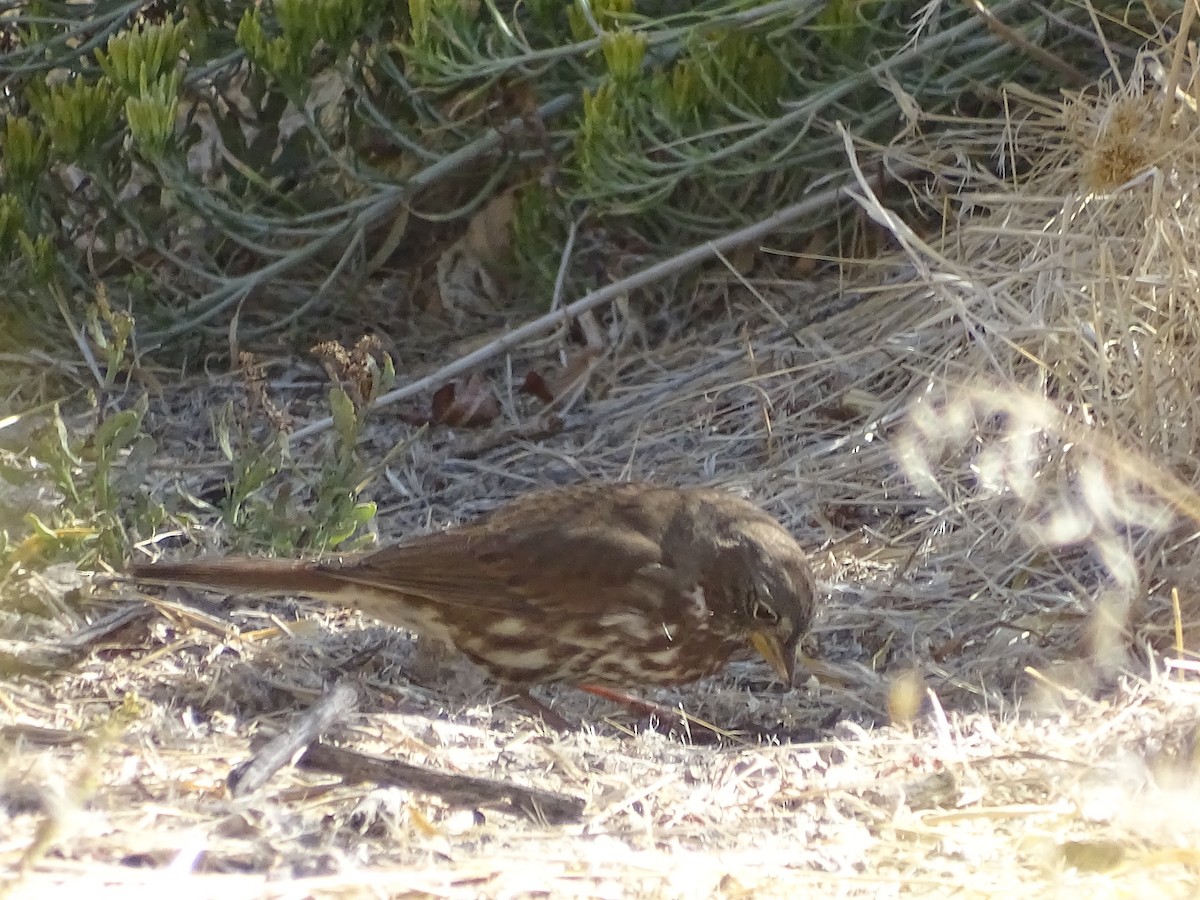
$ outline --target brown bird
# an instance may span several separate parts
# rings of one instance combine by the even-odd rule
[[[521,688],[538,683],[635,687],[681,684],[716,673],[733,657],[753,646],[790,686],[798,642],[809,626],[814,606],[814,583],[806,557],[790,533],[753,503],[719,490],[622,483],[587,483],[526,494],[477,522],[418,537],[366,554],[325,561],[225,557],[132,565],[129,572],[137,579],[232,592],[306,595],[362,611],[383,622],[448,641],[501,682]]]

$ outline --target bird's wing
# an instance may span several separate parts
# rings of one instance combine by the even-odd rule
[[[321,571],[348,583],[423,596],[440,603],[471,609],[500,612],[553,613],[556,608],[580,610],[635,599],[638,594],[677,581],[674,573],[662,564],[660,543],[635,530],[614,528],[594,523],[578,526],[550,522],[518,531],[465,528],[423,536],[346,562],[322,564]]]

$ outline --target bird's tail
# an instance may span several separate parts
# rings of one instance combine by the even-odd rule
[[[136,581],[165,584],[178,584],[231,593],[277,594],[300,594],[318,597],[340,591],[346,587],[345,581],[310,561],[286,559],[241,557],[212,557],[179,562],[134,563],[126,571]]]

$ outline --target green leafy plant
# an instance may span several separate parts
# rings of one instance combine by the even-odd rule
[[[332,341],[313,348],[333,380],[328,396],[334,427],[328,438],[302,460],[293,457],[285,419],[265,393],[263,369],[251,357],[243,356],[241,369],[249,405],[261,413],[256,418],[226,403],[214,420],[214,429],[222,454],[233,468],[219,512],[235,546],[265,550],[277,555],[299,550],[316,553],[337,549],[351,550],[371,542],[376,505],[364,497],[369,485],[390,461],[407,449],[406,443],[396,446],[386,458],[368,466],[357,447],[375,398],[390,389],[396,379],[392,362],[374,339],[364,338],[351,350]],[[269,430],[269,438],[263,441],[262,430]]]
[[[5,349],[64,337],[58,302],[33,273],[53,268],[67,296],[100,274],[114,299],[138,315],[140,345],[222,337],[236,309],[243,338],[286,327],[356,294],[344,286],[403,255],[411,274],[460,238],[478,211],[495,197],[544,184],[539,201],[549,222],[571,223],[585,210],[590,229],[644,246],[647,264],[800,199],[814,184],[845,173],[845,146],[831,124],[837,120],[866,141],[885,143],[896,134],[898,92],[933,119],[977,85],[1018,77],[1027,88],[1047,74],[962,5],[927,6],[895,0],[842,0],[833,4],[714,0],[682,5],[648,0],[534,1],[512,5],[456,0],[280,0],[266,4],[189,3],[176,6],[48,3],[30,0],[0,24],[7,74],[1,103],[0,248],[18,258],[27,288],[21,299],[46,326],[0,333]],[[511,242],[515,297],[574,291],[590,282],[590,264],[572,264],[560,279],[555,241]],[[1094,24],[1086,9],[1067,6],[1051,28],[1043,11],[1003,10],[1049,49],[1084,63],[1104,58],[1078,36]],[[290,305],[276,286],[304,281],[308,301]],[[401,249],[388,234],[400,211],[412,222]],[[840,214],[830,207],[807,224],[825,227]],[[430,246],[410,246],[427,233]]]
[[[150,533],[166,520],[165,508],[148,493],[145,473],[158,448],[155,440],[142,432],[146,403],[144,397],[133,406],[109,415],[97,416],[91,431],[68,426],[56,404],[47,424],[33,443],[34,470],[48,479],[62,500],[48,516],[29,512],[25,519],[30,534],[17,544],[8,546],[7,562],[35,568],[68,556],[85,569],[103,562],[118,564],[125,556],[132,537],[141,532]]]

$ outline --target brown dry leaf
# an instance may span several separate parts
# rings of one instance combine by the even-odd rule
[[[482,377],[472,374],[460,392],[456,382],[447,383],[435,393],[432,400],[431,421],[436,424],[460,427],[478,427],[487,425],[494,421],[500,412],[499,403]]]
[[[380,372],[388,361],[380,339],[375,335],[362,335],[352,348],[347,348],[337,341],[318,342],[310,351],[322,364],[331,382],[345,390],[357,410],[365,409],[372,401],[380,387],[378,383]]]
[[[238,370],[242,380],[249,409],[260,411],[276,431],[283,432],[291,428],[291,419],[274,402],[267,391],[266,368],[253,353],[241,350],[238,355]]]
[[[538,371],[530,371],[526,375],[519,390],[524,393],[534,396],[548,404],[554,401],[555,395],[543,376]]]
[[[603,352],[597,347],[587,347],[569,356],[564,367],[547,376],[533,370],[527,374],[521,386],[521,391],[534,396],[549,404],[582,388]]]
[[[791,278],[808,278],[813,276],[823,255],[822,250],[828,244],[829,236],[826,229],[816,229],[810,235],[803,248],[793,256],[790,269]]]
[[[481,262],[485,264],[494,263],[507,255],[511,246],[512,238],[511,224],[515,210],[515,191],[511,189],[493,198],[472,217],[465,236],[466,247]]]

